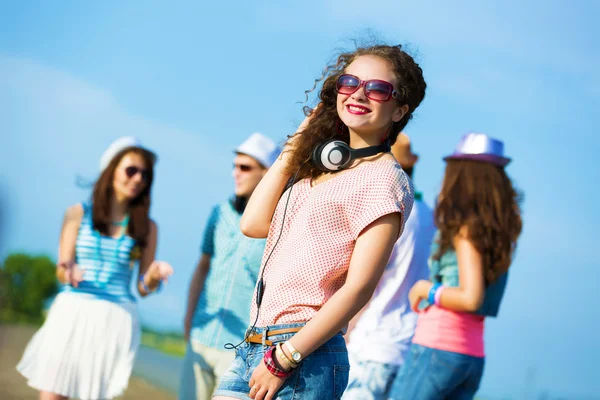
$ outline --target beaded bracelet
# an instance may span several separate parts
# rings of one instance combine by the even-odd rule
[[[144,280],[145,276],[145,274],[141,274],[139,277],[139,282],[141,283],[142,287],[147,294],[153,293],[154,292],[158,292],[160,289],[162,284],[162,280],[159,281],[158,285],[154,291],[150,290],[147,285],[146,285]]]
[[[285,371],[279,368],[273,358],[273,353],[276,347],[272,346],[265,352],[263,360],[268,371],[273,375],[279,378],[285,379],[292,375],[293,370]]]

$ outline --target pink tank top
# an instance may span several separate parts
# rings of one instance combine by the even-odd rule
[[[463,354],[475,357],[484,357],[484,317],[479,315],[452,311],[434,306],[432,306],[419,314],[417,325],[413,339],[413,343],[431,348]]]

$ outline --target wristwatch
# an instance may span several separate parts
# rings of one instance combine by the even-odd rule
[[[302,360],[302,356],[300,352],[296,350],[293,346],[289,341],[285,341],[285,343],[284,343],[291,354],[291,357],[294,363],[300,363]]]

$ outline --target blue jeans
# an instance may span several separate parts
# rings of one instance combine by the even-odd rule
[[[483,374],[484,364],[484,358],[477,357],[425,347],[413,343],[407,358],[392,386],[389,399],[424,400],[451,399],[461,400],[473,399],[478,389]]]
[[[323,345],[304,359],[299,366],[285,382],[276,395],[278,400],[318,400],[327,399],[340,400],[348,382],[349,369],[350,369],[345,341],[341,334],[337,334]],[[257,344],[244,342],[236,351],[235,360],[221,378],[218,388],[214,395],[228,396],[239,399],[249,399],[248,394],[250,390],[249,381],[255,368],[259,365],[263,358],[265,351],[270,347]],[[295,333],[268,336],[274,344],[290,339]],[[268,331],[272,330],[303,326],[303,323],[268,326]],[[255,332],[262,333],[265,328],[254,328]]]
[[[400,367],[399,365],[388,364],[372,361],[362,361],[356,360],[350,353],[350,364],[351,366],[348,386],[343,395],[343,400],[387,400],[392,383]]]

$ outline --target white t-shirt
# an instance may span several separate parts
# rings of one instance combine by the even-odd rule
[[[416,326],[417,314],[412,312],[408,298],[409,291],[415,282],[421,279],[428,279],[428,266],[427,262],[435,230],[432,210],[423,201],[415,199],[411,214],[406,222],[404,231],[395,245],[387,266],[370,302],[351,333],[348,349],[352,357],[360,361],[372,361],[397,365],[403,364]]]

